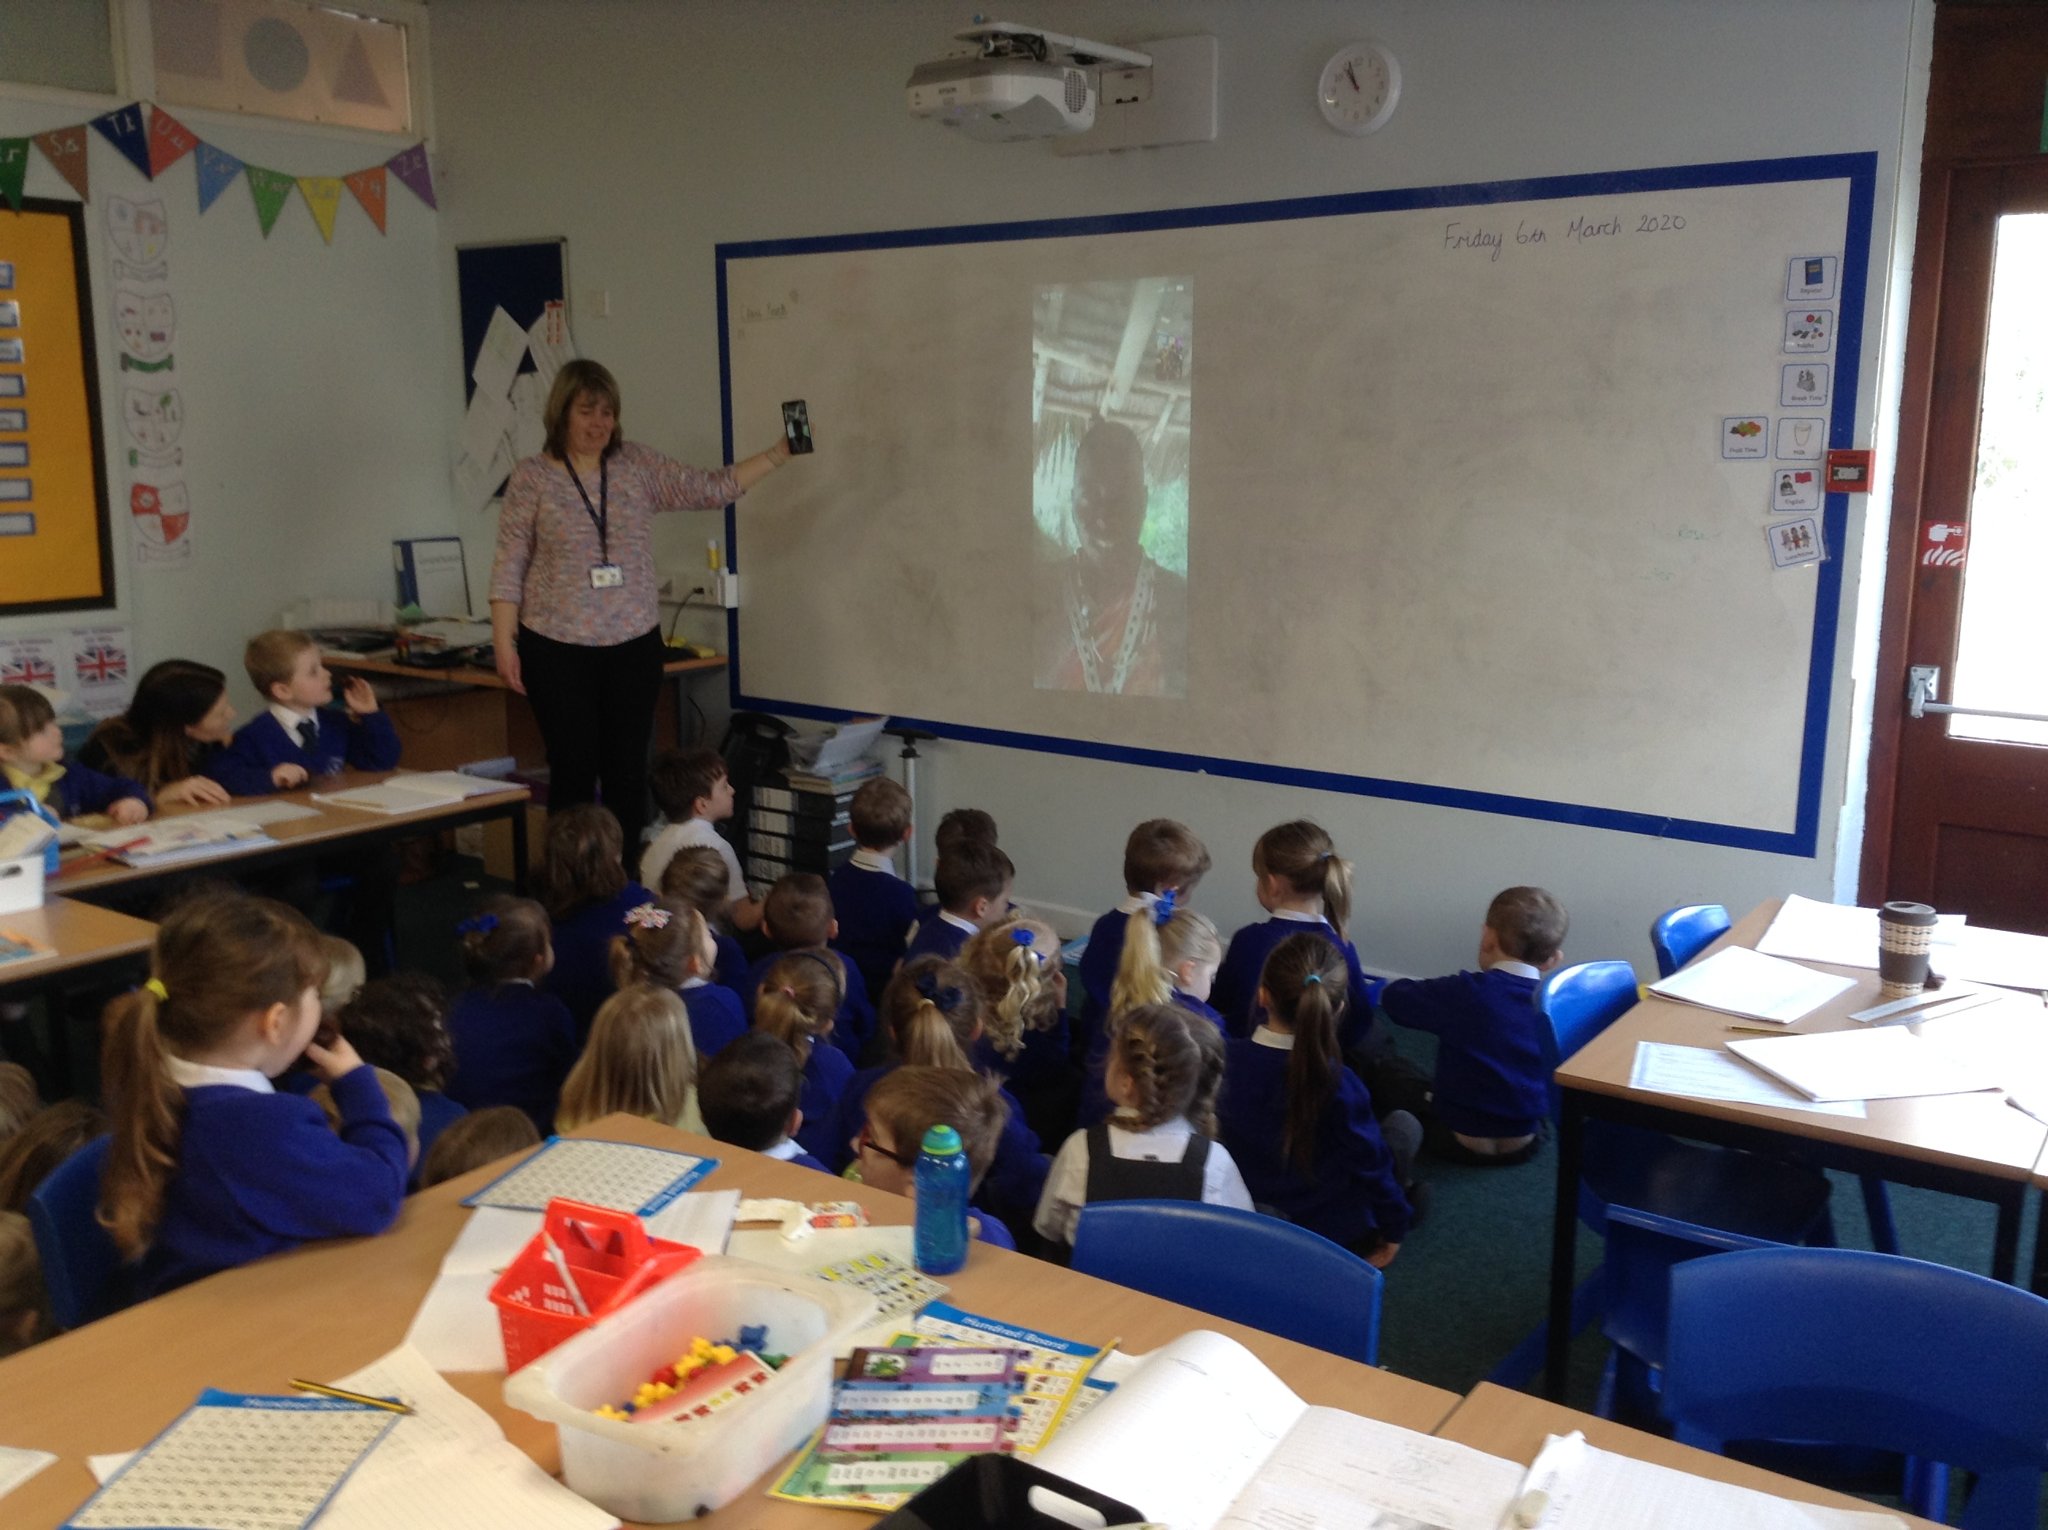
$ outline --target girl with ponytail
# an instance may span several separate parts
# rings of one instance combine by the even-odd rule
[[[833,1160],[826,1149],[835,1112],[853,1074],[853,1066],[841,1049],[830,1042],[837,1014],[846,997],[845,968],[836,953],[801,950],[779,956],[764,965],[754,997],[752,1028],[776,1036],[792,1049],[802,1070],[803,1082],[799,1105],[805,1121],[796,1138],[805,1151],[829,1165]]]
[[[1352,990],[1343,952],[1320,934],[1292,933],[1272,948],[1255,993],[1265,1019],[1251,1037],[1229,1041],[1220,1131],[1259,1204],[1384,1266],[1392,1261],[1414,1218],[1404,1187],[1422,1130],[1413,1116],[1401,1110],[1376,1123],[1366,1088],[1342,1058],[1338,1038]]]
[[[983,1035],[973,1054],[975,1065],[1000,1077],[1036,1119],[1042,1105],[1072,1114],[1074,1096],[1067,1003],[1067,981],[1058,934],[1042,920],[1016,913],[968,938],[957,960],[978,986],[986,1006]]]
[[[1268,956],[1286,937],[1306,931],[1321,935],[1337,948],[1345,961],[1350,992],[1363,996],[1367,983],[1348,933],[1351,913],[1353,864],[1337,854],[1330,835],[1310,820],[1295,820],[1266,831],[1254,845],[1253,863],[1258,901],[1271,917],[1236,931],[1218,969],[1211,998],[1232,1037],[1248,1037],[1262,1017],[1257,1006],[1258,984]],[[1371,1021],[1370,1006],[1360,1002],[1347,1017],[1340,1045],[1347,1054],[1362,1049]]]
[[[1087,1059],[1079,1121],[1087,1126],[1107,1115],[1112,1108],[1103,1084],[1112,1040],[1121,1016],[1144,1005],[1173,1005],[1215,1028],[1220,1038],[1224,1024],[1221,1015],[1207,1003],[1224,948],[1212,921],[1181,902],[1171,889],[1128,915],[1118,963],[1110,988],[1106,1023]]]
[[[316,1043],[325,962],[316,930],[300,913],[268,900],[233,893],[190,900],[174,909],[158,929],[148,983],[110,1003],[103,1022],[103,1086],[114,1129],[101,1183],[100,1218],[123,1255],[136,1261],[139,1295],[152,1295],[312,1239],[377,1233],[390,1225],[401,1207],[408,1173],[408,1143],[393,1121],[378,1079],[346,1039]],[[342,1119],[337,1131],[312,1100],[273,1091],[270,1081],[303,1055],[330,1090]]]

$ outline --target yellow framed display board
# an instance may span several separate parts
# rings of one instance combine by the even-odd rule
[[[82,204],[25,197],[18,212],[0,207],[0,615],[112,607],[114,592],[98,379]]]

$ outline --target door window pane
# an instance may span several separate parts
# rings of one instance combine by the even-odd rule
[[[2048,490],[2048,280],[2048,213],[2004,214],[1998,224],[1973,495],[1970,507],[1962,611],[1951,701],[1958,705],[2048,715]],[[1951,715],[1952,736],[2048,745],[2048,724]]]

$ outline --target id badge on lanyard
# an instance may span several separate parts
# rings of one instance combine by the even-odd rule
[[[609,559],[608,538],[608,460],[600,457],[600,494],[598,504],[594,506],[573,466],[564,456],[564,464],[582,500],[587,514],[598,531],[600,543],[600,561],[590,566],[588,573],[590,585],[594,590],[621,588],[624,582],[623,568]]]

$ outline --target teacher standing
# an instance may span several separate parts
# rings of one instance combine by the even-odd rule
[[[592,360],[566,362],[556,376],[544,409],[544,451],[516,464],[503,497],[490,601],[497,672],[513,690],[528,696],[543,738],[550,774],[548,804],[553,810],[595,800],[599,795],[621,822],[628,865],[632,865],[646,816],[648,753],[666,649],[660,635],[651,518],[663,511],[718,508],[727,505],[789,458],[785,442],[723,469],[689,467],[620,437],[620,391],[610,371]]]

